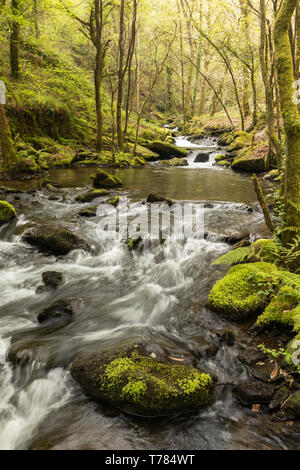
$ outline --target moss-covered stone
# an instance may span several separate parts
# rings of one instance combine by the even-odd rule
[[[188,152],[186,149],[178,147],[172,144],[164,142],[158,141],[154,141],[149,145],[149,149],[155,153],[159,154],[161,159],[169,159],[177,157],[180,158],[186,158],[188,154]]]
[[[173,158],[175,159],[168,160],[163,163],[163,165],[167,166],[176,167],[181,167],[188,166],[188,162],[187,159]]]
[[[217,166],[226,167],[230,167],[232,164],[232,162],[228,160],[223,160],[219,161],[215,161],[217,162],[215,163]]]
[[[292,328],[294,324],[294,310],[300,301],[300,296],[299,292],[291,287],[287,286],[283,286],[279,291],[277,295],[273,297],[270,303],[266,308],[263,314],[258,317],[257,322],[257,326],[269,328],[274,326],[277,327],[287,327]]]
[[[276,276],[278,270],[276,266],[270,263],[259,262],[259,263],[239,265],[231,268],[226,276],[215,284],[209,296],[209,307],[223,315],[231,318],[235,320],[243,319],[255,314],[263,311],[275,287],[279,282]]]
[[[89,218],[96,217],[97,213],[97,206],[93,206],[82,210],[79,212],[79,216]]]
[[[78,195],[75,199],[77,203],[78,202],[87,203],[91,202],[96,199],[102,197],[106,196],[110,193],[106,190],[104,189],[100,189],[98,190],[91,190],[83,194]]]
[[[5,224],[9,222],[16,217],[16,212],[14,208],[8,203],[4,201],[0,201],[0,226]]]
[[[56,256],[68,254],[71,250],[80,249],[87,251],[91,250],[89,244],[84,240],[80,238],[69,230],[63,228],[46,225],[40,225],[27,230],[24,234],[22,238],[25,242],[36,247],[41,251],[47,254],[52,254]]]
[[[92,179],[94,188],[99,189],[111,189],[119,187],[123,186],[120,178],[114,175],[110,175],[106,173],[102,170],[98,170],[96,174],[91,177]]]
[[[225,160],[229,157],[225,154],[218,154],[220,155],[216,155],[215,160],[217,162],[224,160]]]
[[[120,197],[118,196],[116,196],[114,197],[110,199],[109,198],[108,204],[113,205],[111,206],[116,207],[118,206],[120,202]]]
[[[265,154],[263,150],[264,149],[254,148],[249,147],[243,151],[238,153],[232,164],[232,168],[235,170],[240,171],[254,173],[260,173],[265,171]]]
[[[145,202],[152,203],[166,203],[170,206],[172,206],[174,203],[175,202],[157,193],[150,193],[147,198],[147,201]]]
[[[234,139],[230,145],[229,144],[228,151],[231,152],[237,150],[239,150],[243,148],[247,145],[251,144],[252,138],[252,134],[242,131],[240,131],[236,133]]]
[[[130,414],[149,417],[153,416],[168,415],[180,412],[189,412],[207,406],[212,400],[212,380],[210,376],[188,365],[171,363],[171,361],[160,361],[149,355],[142,343],[133,343],[104,353],[97,353],[87,357],[77,359],[72,365],[71,374],[74,380],[80,384],[85,392],[95,400],[99,402],[110,402],[123,411]]]

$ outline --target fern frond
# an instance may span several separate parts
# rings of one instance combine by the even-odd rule
[[[296,331],[300,331],[300,304],[293,310],[292,314],[293,313],[294,330]]]
[[[250,247],[243,247],[232,250],[226,253],[221,256],[215,261],[211,264],[214,265],[222,265],[220,264],[232,266],[233,265],[241,264],[248,260],[252,253],[251,252]]]

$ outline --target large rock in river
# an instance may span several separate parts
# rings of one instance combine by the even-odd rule
[[[186,158],[188,154],[188,152],[186,149],[178,147],[172,144],[164,142],[158,141],[154,141],[149,145],[149,149],[153,152],[159,155],[161,159],[170,159],[175,157],[180,158]]]
[[[4,201],[0,201],[0,226],[5,224],[9,222],[16,217],[16,212],[14,208],[8,203]]]
[[[243,156],[239,156],[235,158],[232,164],[232,168],[235,170],[252,173],[260,173],[265,171],[265,164],[264,157],[260,155],[250,155],[252,154]]]
[[[93,184],[94,188],[99,189],[110,189],[120,187],[122,186],[122,183],[119,177],[107,174],[102,170],[98,170],[96,174],[92,176]]]
[[[71,367],[71,374],[74,380],[79,383],[87,395],[99,402],[110,402],[125,413],[147,417],[169,415],[180,412],[188,412],[205,407],[212,401],[212,379],[208,374],[203,373],[189,365],[174,362],[170,360],[159,360],[154,353],[150,354],[145,343],[132,341],[109,351],[96,353],[86,357],[78,358]]]
[[[210,155],[208,153],[204,152],[199,152],[194,161],[194,163],[204,163],[209,161]]]
[[[65,255],[71,251],[77,249],[81,249],[87,251],[91,250],[89,244],[84,240],[80,238],[69,230],[64,228],[45,225],[40,225],[27,230],[22,237],[22,240],[36,247],[42,252],[52,254],[56,256]]]
[[[242,320],[251,316],[262,312],[274,290],[274,287],[279,284],[277,275],[279,271],[275,265],[270,263],[258,262],[259,263],[237,265],[229,270],[228,274],[214,285],[209,297],[209,305],[212,309],[225,316],[237,321]]]

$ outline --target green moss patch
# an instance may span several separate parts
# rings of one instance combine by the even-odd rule
[[[126,347],[122,347],[113,351],[92,355],[88,357],[76,360],[73,364],[71,370],[72,377],[82,386],[86,393],[99,402],[110,402],[126,413],[144,416],[152,416],[167,415],[175,413],[192,411],[207,406],[211,401],[212,395],[211,390],[213,381],[209,375],[185,364],[176,364],[169,362],[161,362],[149,356],[142,345],[137,344]]]
[[[265,310],[263,314],[258,317],[257,324],[258,326],[271,327],[275,326],[290,327],[294,327],[294,310],[300,301],[300,293],[296,290],[291,287],[287,286],[283,286],[278,293],[272,300]]]
[[[6,224],[16,217],[16,212],[14,208],[8,203],[4,201],[0,201],[0,225]]]
[[[214,310],[234,320],[238,320],[246,318],[252,315],[263,311],[274,291],[275,286],[279,284],[278,278],[276,276],[278,270],[276,266],[270,263],[259,262],[259,263],[240,265],[231,268],[226,276],[215,284],[209,296],[209,306]]]

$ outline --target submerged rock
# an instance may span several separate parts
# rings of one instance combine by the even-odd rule
[[[159,155],[161,159],[170,159],[174,157],[182,158],[186,158],[188,154],[188,152],[186,149],[178,147],[172,144],[164,142],[158,141],[154,141],[149,145],[149,149],[153,152]]]
[[[230,269],[227,275],[215,284],[209,296],[209,307],[223,315],[237,321],[263,311],[268,300],[273,291],[274,287],[278,282],[276,275],[278,271],[277,267],[270,263],[258,262],[260,263],[238,265]]]
[[[102,170],[98,170],[96,174],[92,176],[92,179],[94,188],[99,189],[110,189],[120,187],[122,186],[122,183],[119,177],[107,174]]]
[[[194,161],[194,163],[204,163],[209,161],[210,156],[209,154],[204,152],[200,152],[196,157]]]
[[[171,206],[175,203],[173,201],[160,195],[161,194],[154,193],[150,193],[147,198],[147,202],[150,203],[166,203],[170,206]]]
[[[180,412],[189,412],[208,406],[212,399],[212,380],[210,376],[188,365],[172,361],[158,360],[155,353],[150,354],[146,345],[141,342],[131,342],[109,351],[96,353],[86,357],[78,358],[71,367],[71,374],[74,380],[80,384],[87,395],[99,402],[110,402],[125,413],[147,417],[169,415]]]
[[[5,224],[9,222],[13,219],[16,218],[16,214],[17,216],[15,209],[8,203],[4,201],[0,201],[0,226]]]
[[[98,206],[93,206],[84,209],[79,212],[79,216],[84,217],[90,218],[92,217],[96,217],[97,213]]]
[[[100,189],[96,190],[91,190],[83,194],[78,195],[75,199],[76,202],[88,203],[91,202],[96,199],[102,197],[106,196],[110,193],[107,190],[103,189]]]
[[[71,300],[61,300],[56,302],[49,307],[45,308],[38,316],[38,321],[44,326],[61,326],[66,324],[70,322],[72,318],[73,314],[73,306]]]
[[[89,244],[84,240],[80,238],[69,230],[63,228],[46,225],[41,225],[30,229],[25,232],[22,238],[24,241],[38,248],[40,251],[58,256],[68,254],[71,250],[80,249],[87,251],[91,250]]]

